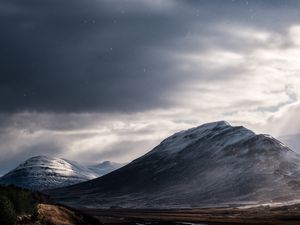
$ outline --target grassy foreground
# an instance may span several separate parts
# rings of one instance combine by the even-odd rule
[[[0,225],[96,225],[100,224],[97,220],[78,211],[62,206],[49,203],[47,196],[43,195],[40,193],[27,190],[11,186],[5,187],[0,185]]]

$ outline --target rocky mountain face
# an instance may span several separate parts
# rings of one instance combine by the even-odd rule
[[[65,159],[43,156],[37,156],[29,159],[2,177],[0,179],[0,184],[4,185],[8,185],[12,184],[16,186],[33,190],[39,190],[57,188],[74,184],[86,181],[97,178],[106,174],[120,167],[121,165],[108,162],[94,166],[92,166],[92,169],[81,165],[76,162]]]
[[[299,198],[300,194],[300,156],[279,141],[268,135],[256,134],[243,126],[232,126],[226,122],[221,121],[204,125],[176,133],[163,141],[151,151],[121,168],[105,176],[69,187],[53,190],[48,192],[55,201],[77,207],[97,207],[101,208],[112,207],[146,208],[206,207],[211,206],[220,206],[262,203],[280,201],[286,201]]]

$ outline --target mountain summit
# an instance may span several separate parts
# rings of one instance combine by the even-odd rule
[[[74,206],[98,207],[102,208],[115,206],[133,208],[154,208],[191,207],[226,206],[232,204],[264,203],[274,201],[285,201],[297,198],[300,193],[300,156],[280,142],[269,135],[258,135],[243,126],[231,126],[228,122],[221,121],[206,124],[187,130],[176,133],[163,141],[151,151],[120,169],[97,179],[65,188],[54,190],[49,192],[57,201]]]
[[[119,164],[107,162],[101,164],[90,167],[92,168],[85,167],[74,161],[52,157],[44,156],[36,156],[27,160],[16,168],[0,178],[0,184],[8,185],[12,184],[16,186],[33,190],[39,190],[55,188],[71,185],[93,179],[104,175],[122,166]]]

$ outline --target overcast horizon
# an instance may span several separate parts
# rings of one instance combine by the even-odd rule
[[[1,0],[0,5],[1,22],[0,49],[0,125],[0,176],[31,156],[44,155],[71,159],[84,164],[93,164],[108,160],[116,162],[128,162],[146,153],[167,137],[175,132],[213,121],[225,120],[234,125],[242,125],[258,133],[266,133],[277,137],[299,133],[300,96],[300,10],[300,1],[268,0],[205,0],[201,1],[157,0],[71,0]]]

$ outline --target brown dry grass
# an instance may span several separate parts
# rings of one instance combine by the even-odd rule
[[[45,224],[62,225],[74,225],[79,223],[77,222],[81,220],[81,219],[75,212],[68,209],[64,207],[60,206],[44,204],[39,204],[37,207],[38,216],[37,217],[39,221],[43,221]]]
[[[39,204],[38,203],[36,212],[32,215],[25,215],[19,216],[18,220],[16,224],[17,225],[99,225],[99,223],[96,219],[86,215],[76,210],[71,209],[63,206],[58,205],[44,204]]]

